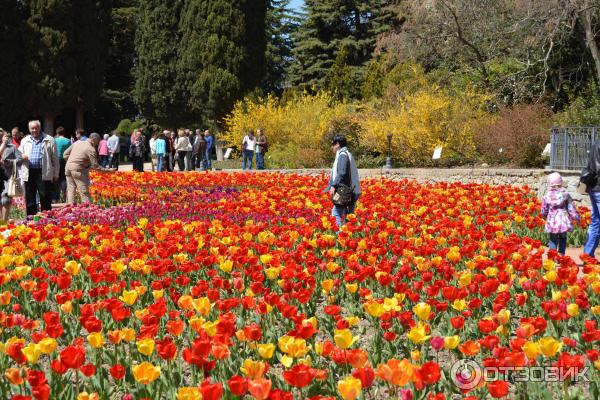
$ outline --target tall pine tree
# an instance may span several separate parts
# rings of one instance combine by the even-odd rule
[[[299,14],[290,8],[291,0],[269,0],[266,19],[267,46],[266,51],[266,74],[263,82],[262,87],[265,92],[272,92],[280,94],[288,84],[287,77],[292,59],[293,41],[292,37],[299,25],[300,21]]]
[[[181,37],[179,27],[179,21],[183,4],[183,0],[139,0],[139,22],[137,27],[135,43],[136,45],[137,63],[134,74],[135,79],[134,98],[144,116],[162,125],[174,128],[187,119],[186,110],[186,98],[178,72],[177,64],[178,60],[178,49]]]
[[[235,101],[260,84],[264,76],[266,40],[265,34],[266,0],[188,0],[182,13],[182,39],[180,57],[180,73],[190,94],[188,105],[193,115],[194,121],[206,121],[215,124],[231,109]]]
[[[16,0],[0,0],[0,8],[2,11],[0,14],[0,49],[2,49],[2,67],[0,67],[0,126],[9,129],[20,119],[22,111],[22,95],[21,72],[24,59],[23,49],[21,40],[24,21],[24,16],[22,11],[20,2]]]
[[[335,66],[346,73],[348,66],[352,81],[359,85],[373,52],[378,35],[390,29],[396,23],[395,14],[388,6],[396,0],[306,0],[304,20],[295,36],[294,62],[291,69],[291,80],[294,85],[320,89],[325,87],[338,86],[339,80],[330,70]],[[337,55],[343,48],[343,54]],[[336,82],[327,82],[333,78]]]

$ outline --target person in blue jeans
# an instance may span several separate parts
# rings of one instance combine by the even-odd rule
[[[587,240],[584,246],[584,253],[591,257],[595,257],[595,251],[598,246],[600,239],[600,183],[598,180],[598,174],[600,171],[600,141],[595,141],[589,153],[588,165],[583,170],[580,179],[586,185],[590,200],[592,211],[591,221],[588,230]]]
[[[360,181],[357,167],[353,157],[346,147],[347,143],[345,136],[336,135],[332,141],[332,149],[336,154],[332,169],[330,180],[325,192],[333,197],[335,191],[341,184],[345,184],[353,189],[352,202],[346,207],[333,204],[332,214],[335,218],[339,230],[345,224],[347,215],[355,212],[356,204],[361,194]]]
[[[209,170],[213,168],[212,167],[211,156],[214,144],[214,138],[212,134],[211,134],[209,130],[206,130],[205,133],[206,148],[203,161],[204,167],[205,170]]]
[[[254,136],[252,131],[248,131],[247,135],[243,138],[242,145],[243,158],[242,169],[244,170],[249,169],[247,170],[252,170],[252,165],[256,144],[256,137]]]
[[[155,139],[155,149],[157,168],[157,172],[163,172],[165,168],[166,143],[166,138],[162,133]]]

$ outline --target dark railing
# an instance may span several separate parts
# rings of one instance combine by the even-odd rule
[[[550,167],[555,170],[574,170],[581,169],[587,165],[589,151],[596,138],[600,139],[597,134],[600,133],[600,128],[594,127],[555,127],[551,129],[551,144]]]

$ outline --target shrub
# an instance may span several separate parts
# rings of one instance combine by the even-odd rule
[[[548,130],[551,124],[551,111],[540,105],[517,105],[513,107],[502,107],[495,117],[479,126],[475,139],[477,149],[486,162],[493,164],[510,164],[521,167],[543,167],[545,162],[541,155],[545,146],[549,141],[549,135]]]
[[[434,86],[426,86],[411,94],[386,102],[371,105],[364,111],[362,120],[363,134],[362,142],[364,146],[383,155],[387,153],[387,134],[392,133],[392,158],[395,163],[406,166],[424,166],[433,165],[431,157],[434,150],[438,145],[444,148],[443,159],[447,163],[458,164],[468,162],[476,157],[473,139],[473,127],[476,122],[486,117],[483,107],[487,97],[468,91],[459,96],[452,95]]]
[[[320,92],[315,95],[304,93],[287,94],[285,102],[270,95],[265,98],[254,101],[247,99],[236,104],[233,111],[225,119],[225,130],[222,137],[228,145],[239,151],[243,137],[249,130],[255,130],[260,127],[265,131],[270,147],[267,160],[273,166],[283,167],[287,165],[310,167],[319,167],[328,163],[328,151],[330,147],[327,140],[353,118],[354,108],[349,104],[335,101],[332,96],[324,92]]]
[[[128,119],[124,119],[119,122],[119,123],[116,129],[117,134],[125,136],[133,134],[133,130],[138,129],[142,129],[144,128],[144,124],[142,121],[138,120],[132,121]]]

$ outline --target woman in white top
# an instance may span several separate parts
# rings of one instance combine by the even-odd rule
[[[191,154],[192,148],[189,139],[186,135],[184,130],[180,129],[178,132],[178,136],[175,140],[174,146],[176,153],[176,157],[178,166],[180,171],[183,171],[187,169],[188,165],[185,164],[189,157],[187,153]]]
[[[242,170],[246,170],[247,167],[249,171],[252,169],[252,165],[256,144],[256,139],[252,131],[248,131],[247,135],[243,138],[242,145],[243,159]]]

